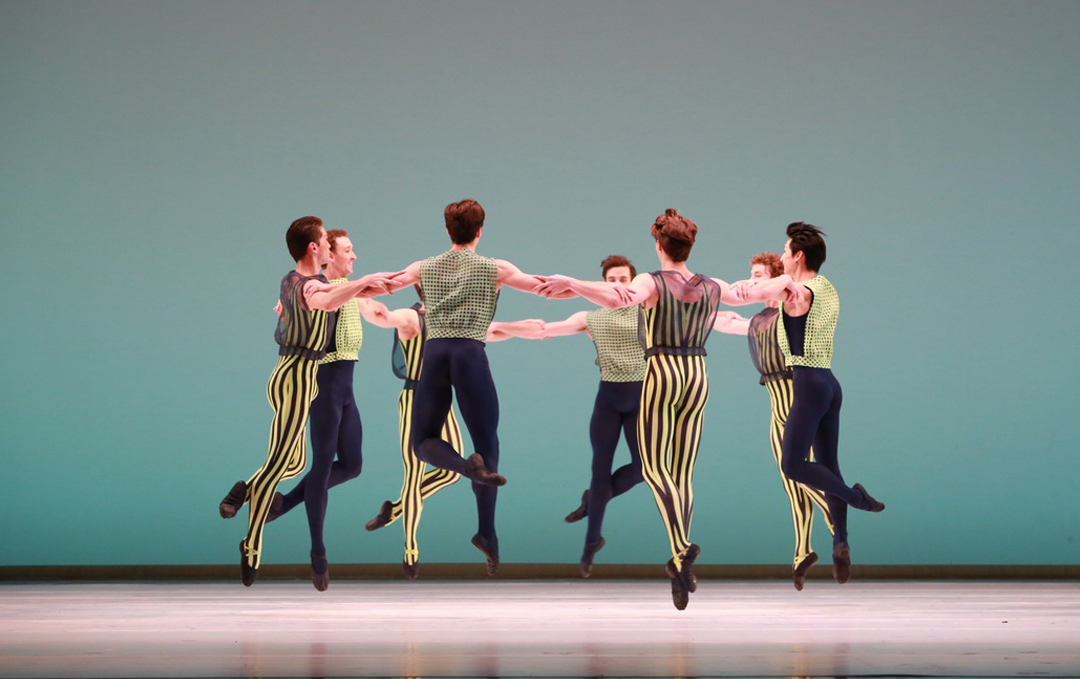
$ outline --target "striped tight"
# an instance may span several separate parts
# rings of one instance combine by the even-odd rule
[[[391,504],[390,523],[404,515],[403,526],[405,537],[405,551],[404,562],[409,565],[417,564],[419,554],[416,535],[425,499],[460,479],[458,472],[437,468],[424,473],[425,464],[417,457],[410,440],[415,389],[406,387],[401,393],[398,400],[399,430],[404,471],[404,481],[399,499]],[[442,439],[450,444],[459,453],[464,450],[460,427],[451,408],[442,429]]]
[[[677,568],[681,569],[682,559],[691,543],[689,536],[693,507],[692,477],[700,442],[704,410],[709,394],[707,373],[704,356],[683,356],[660,353],[647,357],[638,425],[638,443],[642,459],[643,474],[652,491],[668,533],[673,558]]]
[[[243,543],[248,564],[257,570],[261,561],[263,530],[273,496],[280,481],[299,476],[306,464],[305,428],[311,402],[317,394],[316,376],[319,365],[314,361],[300,356],[281,356],[267,384],[267,398],[274,412],[270,434],[267,462],[248,480],[249,521],[247,534]]]
[[[833,531],[831,516],[823,492],[809,488],[786,477],[781,469],[780,473],[784,489],[789,498],[795,535],[795,547],[793,566],[800,564],[812,551],[811,542],[814,508],[815,503],[821,511],[829,532]],[[781,465],[784,429],[792,401],[793,385],[790,378],[764,382],[770,396],[771,408],[770,441],[775,460],[779,470]],[[812,460],[813,454],[812,450],[810,454]]]

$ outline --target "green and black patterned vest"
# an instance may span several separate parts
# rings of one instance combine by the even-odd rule
[[[586,317],[587,329],[597,349],[596,363],[600,369],[601,381],[614,382],[626,382],[643,381],[645,373],[644,351],[639,336],[640,308],[635,306],[615,309],[600,308],[587,313]]]
[[[831,360],[833,352],[833,339],[839,313],[839,300],[837,292],[830,282],[821,275],[801,283],[813,292],[813,301],[807,314],[802,355],[792,355],[788,335],[782,319],[777,322],[777,339],[788,365],[827,369],[831,369]],[[783,302],[779,311],[783,313]]]
[[[353,361],[358,361],[358,353],[361,347],[363,339],[363,329],[357,300],[351,299],[337,310],[337,320],[334,335],[334,348],[319,363],[327,363],[346,360]],[[345,277],[331,280],[330,284],[342,284],[349,280]]]
[[[467,338],[484,342],[488,328],[494,316],[498,298],[497,286],[498,264],[494,258],[480,256],[468,249],[449,251],[422,261],[420,268],[420,283],[426,309],[427,339],[454,338]]]

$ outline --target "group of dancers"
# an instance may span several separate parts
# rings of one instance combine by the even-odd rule
[[[352,389],[353,371],[362,340],[361,319],[395,331],[395,372],[406,382],[399,398],[399,429],[405,476],[399,499],[384,502],[366,528],[374,531],[402,518],[405,536],[403,573],[412,580],[419,575],[419,551],[416,535],[424,500],[463,476],[471,480],[477,504],[478,529],[471,542],[485,555],[488,575],[496,575],[500,561],[495,521],[496,489],[507,481],[499,472],[499,404],[484,344],[512,337],[541,339],[586,332],[595,343],[601,379],[590,426],[593,457],[591,482],[567,522],[588,519],[580,575],[590,576],[595,555],[603,548],[602,524],[607,502],[644,480],[652,490],[669,538],[672,557],[665,565],[675,607],[682,611],[698,585],[692,569],[701,549],[689,539],[693,505],[692,480],[709,392],[704,347],[711,330],[746,335],[772,407],[771,443],[792,508],[797,541],[791,577],[801,591],[808,570],[818,559],[809,542],[815,503],[833,535],[833,576],[841,584],[850,577],[847,506],[877,513],[885,508],[858,483],[848,487],[840,472],[837,451],[841,389],[831,370],[832,340],[840,307],[836,290],[818,271],[826,256],[822,230],[801,221],[788,226],[782,255],[762,253],[751,260],[751,277],[733,284],[691,272],[686,265],[698,232],[695,223],[670,208],[651,227],[660,270],[639,275],[626,257],[612,256],[602,261],[602,281],[526,274],[509,262],[476,254],[486,215],[478,202],[469,199],[447,205],[443,213],[451,249],[395,272],[374,273],[349,281],[356,255],[345,230],[326,231],[318,217],[305,217],[292,222],[285,239],[297,266],[282,279],[276,312],[279,361],[268,382],[267,395],[274,413],[266,462],[247,481],[237,481],[218,506],[222,518],[232,518],[248,503],[248,531],[239,545],[242,583],[253,585],[261,562],[264,526],[303,502],[311,534],[311,578],[320,592],[329,586],[329,567],[322,535],[329,488],[360,475],[362,428]],[[493,322],[499,292],[503,285],[551,299],[582,297],[600,306],[552,324],[538,319]],[[372,298],[415,285],[423,304],[393,311]],[[298,476],[306,466],[305,426],[311,428],[312,468],[287,495],[276,490],[281,481]],[[767,308],[749,320],[718,307],[722,303],[734,306],[764,302]],[[467,458],[451,404],[455,397],[475,452]],[[613,471],[613,458],[621,433],[630,448],[631,462]]]

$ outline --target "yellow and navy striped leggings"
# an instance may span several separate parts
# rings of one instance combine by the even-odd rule
[[[416,536],[424,501],[438,491],[458,481],[460,475],[456,472],[439,468],[424,473],[425,464],[416,454],[411,442],[411,430],[415,389],[406,387],[398,398],[399,432],[404,471],[404,481],[399,499],[391,504],[390,524],[404,515],[403,527],[405,536],[405,549],[404,562],[410,565],[417,564],[419,552]],[[460,453],[464,450],[460,427],[451,408],[441,432],[441,437]]]
[[[699,447],[704,410],[709,394],[707,372],[703,356],[680,356],[660,353],[647,358],[638,423],[638,440],[645,480],[651,488],[667,530],[676,567],[681,569],[682,559],[691,543],[689,537],[693,508],[692,476]]]
[[[249,508],[248,532],[243,543],[249,566],[259,568],[261,559],[263,532],[267,513],[279,482],[298,476],[306,466],[306,450],[305,433],[310,404],[317,394],[316,376],[318,367],[317,362],[298,356],[281,356],[267,384],[267,398],[274,413],[270,434],[267,462],[247,481]]]
[[[764,383],[770,395],[771,408],[770,441],[773,454],[786,492],[790,502],[795,538],[795,550],[793,560],[793,566],[800,564],[812,551],[811,542],[814,508],[815,503],[821,511],[828,529],[832,534],[833,528],[831,515],[822,492],[791,480],[780,470],[784,429],[792,401],[792,379],[780,379]],[[812,449],[809,457],[813,459]]]

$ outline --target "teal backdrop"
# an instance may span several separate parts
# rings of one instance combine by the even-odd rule
[[[509,259],[528,272],[598,277],[601,258],[622,252],[644,271],[657,267],[648,226],[665,208],[676,207],[701,227],[690,268],[730,281],[746,277],[751,254],[782,248],[786,223],[807,219],[827,231],[829,258],[823,269],[843,298],[834,369],[846,391],[840,452],[845,475],[889,504],[884,515],[851,514],[851,540],[856,562],[875,564],[1074,564],[1080,561],[1076,423],[1080,313],[1073,274],[1080,209],[1080,3],[1073,0],[809,1],[780,0],[531,2],[459,1],[336,2],[2,0],[0,4],[0,144],[2,461],[0,565],[233,564],[245,520],[222,521],[216,505],[234,481],[247,477],[264,461],[271,413],[263,389],[276,360],[273,306],[279,280],[292,266],[282,237],[291,220],[311,213],[350,233],[359,251],[358,272],[396,269],[447,248],[441,210],[451,200],[476,197],[488,211],[480,253]],[[562,523],[588,482],[587,428],[598,379],[591,341],[578,336],[544,342],[511,341],[488,348],[501,401],[502,471],[510,481],[498,498],[502,557],[509,562],[576,562],[585,526]],[[741,338],[713,334],[707,358],[712,392],[696,475],[693,535],[707,563],[789,563],[792,523],[767,440],[768,403]],[[326,536],[331,562],[396,563],[402,557],[399,527],[367,534],[362,525],[401,484],[390,332],[367,326],[355,383],[364,425],[364,475],[332,492]],[[641,485],[609,506],[602,562],[661,563],[669,556],[666,538],[650,490]],[[477,562],[473,494],[460,483],[427,502],[420,533],[423,562]],[[297,511],[269,527],[264,563],[305,563],[308,550],[305,514]],[[496,318],[565,318],[587,302],[544,300],[506,289]],[[386,301],[407,307],[415,296],[405,290]]]

